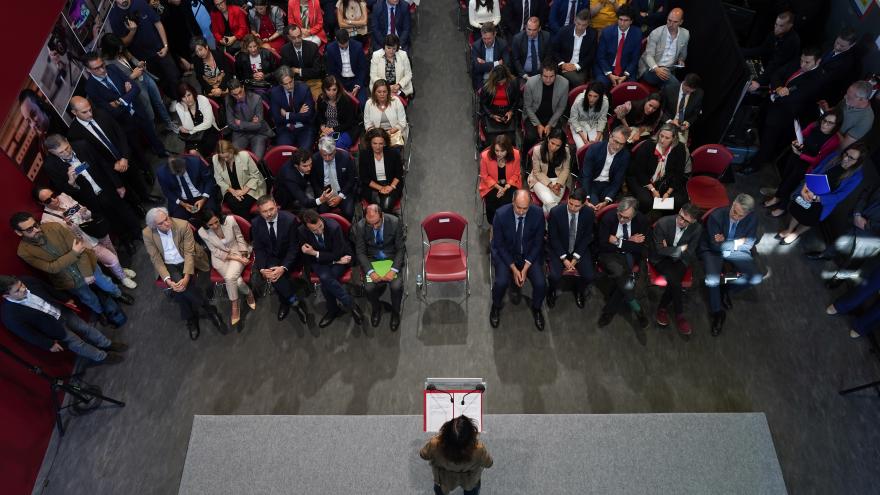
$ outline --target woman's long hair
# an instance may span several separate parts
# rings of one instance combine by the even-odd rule
[[[540,160],[548,163],[548,169],[554,169],[559,166],[567,155],[567,137],[564,132],[559,126],[551,130],[547,136],[542,142],[540,148]],[[561,140],[562,144],[552,157],[552,161],[549,155],[549,139],[557,139]]]
[[[834,160],[833,166],[837,166],[841,165],[843,156],[850,150],[855,150],[859,152],[859,157],[854,164],[844,171],[839,178],[836,184],[832,184],[831,190],[837,189],[842,182],[860,170],[869,156],[869,151],[867,145],[861,141],[857,141],[842,150]]]
[[[440,451],[446,459],[454,463],[462,463],[470,461],[477,444],[478,432],[476,425],[471,419],[466,416],[462,415],[443,424],[439,433],[439,447]]]
[[[494,10],[494,6],[495,0],[475,0],[476,8],[478,8],[482,6],[486,8],[488,12],[493,12]]]
[[[606,89],[604,83],[595,81],[590,83],[586,90],[584,92],[583,105],[583,109],[589,112],[597,112],[601,109]],[[593,107],[590,107],[588,95],[590,91],[597,93],[599,97]]]
[[[504,65],[498,65],[491,70],[482,90],[486,93],[494,98],[496,87],[503,82],[508,84],[515,79],[508,68]]]

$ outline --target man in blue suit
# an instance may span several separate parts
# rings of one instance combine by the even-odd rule
[[[576,280],[575,302],[578,308],[583,308],[585,304],[585,294],[593,278],[593,270],[589,247],[593,237],[594,211],[590,208],[584,208],[586,201],[586,192],[579,187],[571,193],[566,204],[560,204],[551,209],[548,220],[549,240],[549,291],[547,297],[548,307],[554,308],[556,299],[556,290],[564,273],[576,272],[578,276]]]
[[[323,189],[330,188],[331,194],[328,201],[318,206],[318,212],[328,212],[338,208],[342,216],[351,221],[354,214],[356,191],[355,165],[348,151],[337,149],[334,139],[330,136],[323,136],[318,143],[318,152],[312,156],[313,168],[312,174],[316,176],[316,181]]]
[[[757,217],[753,212],[755,200],[749,195],[741,193],[734,200],[730,207],[719,208],[712,212],[706,221],[703,238],[700,247],[700,255],[704,263],[705,283],[708,291],[712,325],[711,332],[714,337],[720,334],[726,317],[725,309],[732,309],[731,294],[762,282],[763,276],[759,271],[750,251],[757,241]],[[723,289],[721,285],[722,266],[725,261],[732,264],[739,277],[726,283]]]
[[[372,46],[377,47],[383,47],[385,37],[389,34],[393,34],[397,35],[400,41],[400,48],[405,51],[410,52],[411,32],[411,21],[408,2],[399,0],[379,0],[373,7],[369,23],[372,36]]]
[[[620,191],[630,159],[630,153],[625,149],[626,141],[626,130],[622,126],[614,129],[608,140],[596,143],[590,146],[585,154],[581,168],[581,183],[586,192],[587,205],[597,210],[613,201]]]
[[[497,37],[497,27],[490,22],[482,24],[480,31],[482,36],[472,44],[471,55],[471,73],[473,80],[473,85],[476,90],[483,85],[489,74],[497,65],[506,65],[509,69],[511,62],[507,44],[503,39]]]
[[[368,78],[369,65],[363,52],[362,44],[356,40],[351,40],[348,30],[340,29],[336,32],[335,41],[328,44],[325,51],[326,66],[328,75],[334,75],[347,91],[357,98],[362,110],[369,95]]]
[[[272,88],[270,92],[270,110],[276,129],[276,145],[292,145],[300,149],[310,149],[313,143],[315,111],[315,105],[311,92],[306,84],[294,80],[293,73],[288,67],[283,66],[277,70],[277,77],[280,84]]]
[[[589,11],[590,4],[590,0],[555,0],[550,8],[549,20],[548,24],[550,32],[555,35],[564,27],[570,26],[574,24],[574,20],[578,12],[585,10]]]
[[[625,5],[618,10],[617,26],[610,26],[602,30],[593,73],[594,80],[605,84],[609,88],[614,87],[627,80],[635,79],[638,73],[638,65],[642,35],[640,29],[630,29],[632,25],[634,16],[630,7]]]
[[[168,203],[168,209],[172,217],[187,220],[192,217],[198,212],[207,209],[218,212],[214,198],[217,187],[211,167],[203,163],[199,157],[191,155],[180,155],[168,159],[157,171],[157,179]]]
[[[511,72],[516,76],[526,79],[541,72],[542,63],[551,52],[551,37],[549,33],[542,30],[540,21],[536,16],[528,19],[525,30],[516,34],[511,41]]]
[[[499,327],[502,300],[511,282],[516,285],[515,293],[511,296],[512,303],[517,304],[520,296],[519,291],[527,277],[533,286],[532,303],[532,311],[536,328],[543,332],[545,322],[541,310],[546,289],[546,283],[543,270],[543,248],[545,229],[544,217],[541,208],[531,204],[530,191],[523,189],[515,191],[512,203],[498,209],[493,221],[493,236],[491,246],[492,261],[494,265],[495,277],[492,288],[492,304],[490,312],[490,323],[493,328]]]

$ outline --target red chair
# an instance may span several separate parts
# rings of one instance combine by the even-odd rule
[[[590,146],[591,146],[595,143],[586,143],[585,145],[576,150],[576,155],[578,170],[582,169],[585,155]]]
[[[691,203],[703,209],[709,209],[726,206],[730,204],[726,189],[722,183],[717,179],[707,176],[696,176],[689,179],[686,184],[686,189]]]
[[[616,107],[629,101],[633,101],[642,99],[646,97],[650,94],[649,90],[642,84],[638,82],[624,82],[613,88],[610,93],[611,97],[611,105],[610,110],[613,112]]]
[[[210,280],[214,287],[215,297],[225,289],[225,281],[222,275],[212,267],[210,271]],[[251,238],[250,234],[251,228],[251,224],[245,219],[236,215],[231,215],[238,225],[246,242],[251,243]],[[253,253],[251,256],[251,262],[244,269],[241,275],[246,284],[250,282],[253,261]]]
[[[349,239],[349,232],[352,224],[345,218],[340,215],[333,213],[321,213],[320,216],[325,219],[331,219],[335,221],[339,224],[345,239]],[[352,269],[351,267],[354,263],[354,258],[352,262],[343,274],[338,280],[344,285],[350,283],[352,276]],[[320,278],[315,274],[310,272],[310,281],[317,290],[320,285]]]
[[[692,171],[693,177],[687,182],[686,186],[691,202],[702,208],[709,209],[722,206],[726,206],[730,203],[725,186],[718,179],[726,170],[734,157],[725,146],[718,144],[706,144],[696,149],[692,154]]]
[[[588,84],[584,84],[576,87],[569,92],[566,110],[566,114],[568,114],[577,96],[587,89]],[[574,142],[573,137],[570,126],[564,124],[563,128],[566,135],[568,139],[568,144],[573,146]]]
[[[668,283],[664,276],[658,272],[654,266],[647,260],[647,268],[649,283],[653,286],[666,287]],[[681,285],[684,290],[693,286],[693,267],[688,266],[682,280]],[[656,221],[652,228],[656,225]]]
[[[638,151],[646,142],[650,140],[649,138],[643,138],[645,139],[641,139],[635,146],[634,145],[630,152],[633,157]]]
[[[264,163],[273,176],[277,176],[280,169],[289,159],[289,158],[297,148],[290,145],[278,145],[269,149],[264,156]]]
[[[224,55],[227,60],[232,66],[234,69],[236,61],[235,57],[228,52],[224,52]]]
[[[469,238],[468,222],[464,217],[456,213],[447,211],[434,213],[425,218],[421,223],[422,231],[422,277],[424,282],[421,289],[423,297],[427,297],[427,287],[430,282],[465,282],[466,297],[470,295],[467,247]]]
[[[209,98],[208,100],[211,106],[215,122],[216,123],[218,123],[220,119],[220,107],[218,103],[213,99]]]
[[[733,155],[724,145],[718,144],[707,144],[697,148],[691,153],[692,163],[692,174],[707,175],[717,178],[723,174],[733,160]]]

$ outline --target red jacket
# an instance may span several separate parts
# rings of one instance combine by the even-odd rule
[[[309,27],[307,36],[313,35],[318,37],[321,41],[322,45],[327,43],[327,38],[323,26],[323,12],[319,0],[308,0],[308,19]],[[288,24],[295,25],[302,27],[302,21],[300,17],[300,0],[288,0]]]
[[[227,6],[228,17],[228,21],[232,32],[235,37],[239,41],[250,32],[246,14],[240,7],[233,5]],[[215,10],[210,13],[211,21],[211,30],[216,41],[220,41],[224,35],[224,17],[219,11]]]
[[[836,133],[829,138],[828,138],[818,152],[816,156],[812,156],[802,153],[799,157],[800,159],[808,164],[806,173],[811,173],[813,169],[831,153],[837,150],[840,143],[839,133]],[[814,122],[806,127],[802,133],[805,138],[809,136],[813,132],[822,132],[816,129],[818,123]]]

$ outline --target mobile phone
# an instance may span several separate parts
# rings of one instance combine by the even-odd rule
[[[74,170],[75,174],[78,175],[85,171],[88,167],[89,166],[85,163],[80,163]]]

